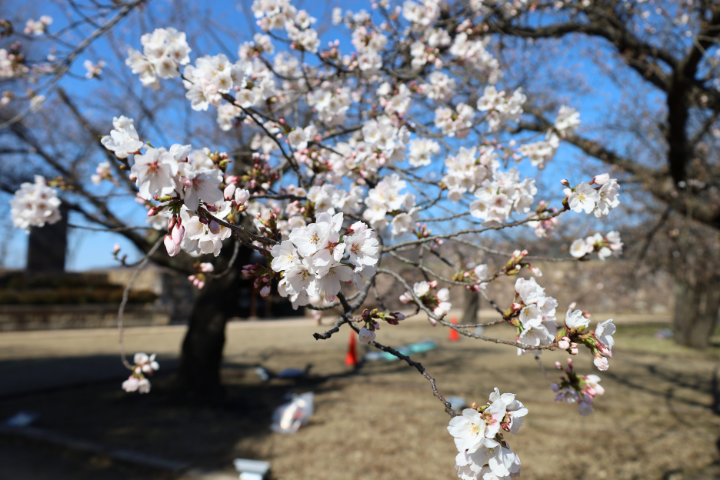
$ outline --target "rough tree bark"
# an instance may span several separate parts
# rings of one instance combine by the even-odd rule
[[[714,279],[707,282],[698,282],[694,285],[682,280],[675,280],[674,338],[677,344],[701,349],[706,348],[710,345],[710,338],[715,328],[720,308],[720,279]]]
[[[468,289],[465,289],[465,303],[462,320],[461,324],[468,324],[477,323],[478,317],[478,312],[480,305],[480,295]]]

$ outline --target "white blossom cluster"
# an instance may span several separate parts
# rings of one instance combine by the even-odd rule
[[[417,219],[417,210],[415,206],[415,195],[411,193],[399,193],[408,185],[396,174],[391,174],[380,181],[375,188],[369,190],[365,203],[367,207],[363,214],[365,220],[369,222],[374,229],[379,230],[388,225],[387,214],[394,216],[390,222],[394,237],[412,230]]]
[[[137,152],[143,147],[144,143],[140,140],[137,132],[134,126],[134,120],[121,116],[113,118],[113,129],[108,136],[104,136],[101,140],[102,145],[107,149],[113,152],[119,159],[126,159],[129,155]]]
[[[319,120],[329,126],[342,124],[344,122],[346,113],[352,103],[350,88],[337,86],[330,82],[324,82],[319,88],[312,91],[307,94],[307,100],[309,105],[317,110]]]
[[[520,475],[521,462],[518,455],[511,450],[503,437],[503,432],[517,434],[528,412],[522,403],[515,399],[516,395],[508,393],[501,394],[496,387],[494,392],[490,394],[489,403],[481,407],[464,409],[461,415],[450,420],[448,431],[454,438],[455,444],[459,452],[456,458],[456,466],[458,477],[464,480],[503,480]]]
[[[523,112],[523,108],[526,98],[521,89],[515,90],[511,96],[506,96],[505,91],[498,91],[495,86],[491,85],[485,87],[483,96],[478,100],[477,107],[479,111],[488,111],[488,123],[490,131],[497,131],[499,127],[508,122],[520,120],[519,119]]]
[[[621,241],[619,232],[613,231],[604,236],[599,233],[589,236],[584,239],[578,239],[573,242],[570,247],[570,252],[573,257],[580,258],[597,251],[599,259],[604,260],[612,255],[619,256],[622,252],[623,243]]]
[[[419,87],[419,93],[426,95],[429,99],[443,102],[448,100],[451,98],[456,87],[456,83],[455,79],[442,72],[435,70],[428,77],[428,82]]]
[[[601,380],[599,376],[595,375],[580,376],[579,386],[570,385],[565,382],[561,384],[553,383],[550,388],[556,393],[555,397],[555,401],[578,405],[578,413],[582,416],[587,416],[594,411],[593,402],[595,396],[604,394],[604,388],[599,384]],[[555,365],[561,370],[559,362]]]
[[[172,28],[160,28],[151,33],[145,34],[140,38],[143,46],[143,53],[128,47],[128,57],[125,62],[127,66],[131,68],[133,73],[138,74],[142,84],[155,90],[159,88],[159,79],[171,78],[180,76],[179,65],[187,65],[190,61],[189,54],[191,50],[187,43],[185,33]]]
[[[519,212],[526,213],[530,211],[537,190],[534,179],[527,178],[521,181],[517,168],[512,168],[506,172],[496,170],[492,179],[483,180],[482,187],[473,192],[477,198],[470,205],[470,212],[472,216],[483,219],[485,222],[500,223],[509,218],[513,212]]]
[[[455,36],[454,42],[449,51],[457,59],[472,66],[476,69],[484,73],[488,78],[489,83],[494,84],[498,82],[502,76],[502,71],[497,60],[485,49],[485,41],[480,39],[472,41],[466,32],[461,32]]]
[[[159,365],[155,358],[155,353],[149,356],[144,353],[136,353],[134,357],[134,364],[132,368],[132,372],[129,378],[123,382],[122,387],[126,392],[137,392],[141,394],[145,394],[150,392],[151,386],[150,382],[145,375],[152,375],[155,371],[159,370]]]
[[[353,223],[348,230],[341,234],[343,214],[320,213],[316,218],[316,222],[303,227],[293,229],[287,240],[278,245],[273,246],[271,267],[274,272],[282,272],[282,279],[277,287],[280,295],[291,300],[294,308],[308,304],[310,297],[317,295],[329,302],[340,292],[342,283],[353,283],[360,288],[362,277],[368,277],[374,274],[378,260],[379,245],[375,232],[362,222]]]
[[[178,216],[163,208],[165,204],[159,206],[160,218],[168,218],[172,224],[165,238],[165,246],[169,255],[173,256],[184,250],[192,255],[209,254],[219,255],[223,241],[231,235],[231,230],[214,220],[209,221],[197,215],[201,206],[212,212],[215,218],[222,220],[231,212],[231,202],[225,200],[219,187],[223,180],[222,173],[212,162],[204,151],[192,151],[192,146],[175,144],[168,150],[163,147],[155,148],[140,141],[132,120],[125,117],[113,118],[114,128],[109,136],[103,137],[102,142],[107,149],[113,151],[118,158],[125,158],[134,153],[130,177],[138,186],[138,196],[147,201],[160,197],[168,197],[183,202]],[[236,205],[243,205],[250,197],[246,189],[233,189]],[[145,149],[145,153],[139,153],[141,148]]]
[[[589,184],[582,182],[574,188],[566,188],[564,191],[568,202],[569,208],[573,211],[578,213],[583,211],[587,213],[593,212],[598,219],[607,216],[611,210],[620,204],[618,197],[620,187],[616,179],[611,179],[608,174],[602,174],[594,177],[593,181]],[[599,185],[599,187],[593,187],[592,184]]]
[[[570,134],[574,133],[580,124],[580,116],[578,111],[572,107],[562,106],[554,123],[553,127],[546,132],[545,139],[537,142],[522,144],[518,150],[521,155],[528,158],[533,166],[543,169],[547,163],[554,157],[560,145],[561,139]]]
[[[612,358],[612,348],[615,344],[612,335],[617,331],[612,318],[599,324],[593,333],[594,340],[590,342],[593,347],[594,359],[594,363],[599,370],[604,371],[608,370],[609,366],[608,358]],[[570,331],[583,332],[589,325],[589,317],[584,312],[570,308],[567,312],[565,320],[565,330]],[[569,350],[571,354],[577,354],[577,345],[573,344],[568,336],[564,336],[558,343],[559,348]]]
[[[53,23],[52,17],[47,15],[43,15],[37,20],[29,19],[26,21],[26,25],[24,31],[25,35],[33,35],[37,36],[42,35],[47,31],[48,26]]]
[[[473,193],[482,186],[485,181],[492,179],[494,173],[500,165],[496,151],[492,148],[481,147],[479,153],[476,147],[469,148],[460,147],[459,153],[455,156],[449,155],[445,161],[446,171],[443,182],[448,189],[448,198],[454,202],[460,201],[466,192]]]
[[[469,129],[473,124],[473,119],[475,115],[475,110],[470,106],[464,103],[461,103],[456,106],[455,111],[447,107],[438,107],[435,111],[435,126],[440,129],[442,134],[451,137],[458,136],[458,138],[462,138],[468,134]]]
[[[246,80],[251,68],[249,63],[240,61],[231,63],[223,53],[213,56],[205,56],[197,59],[194,66],[190,65],[185,68],[183,74],[184,78],[183,82],[187,90],[186,97],[191,103],[191,107],[195,110],[207,110],[210,105],[219,106],[222,100],[222,94],[228,94],[234,86],[244,87]],[[240,105],[254,104],[255,100],[248,102],[238,96]]]
[[[533,278],[527,279],[519,278],[515,284],[515,290],[520,302],[521,308],[519,318],[521,323],[522,331],[518,336],[517,341],[526,345],[536,346],[553,344],[558,325],[554,322],[558,303],[556,299],[545,295],[545,291]],[[541,351],[526,351],[518,348],[518,355],[525,353],[541,353]]]
[[[21,228],[29,232],[30,227],[43,227],[46,223],[51,224],[55,223],[61,219],[61,215],[59,209],[61,202],[55,189],[48,186],[44,177],[36,174],[34,183],[23,183],[10,201],[11,211],[11,217],[15,228]]]
[[[403,303],[411,303],[415,301],[413,295],[426,307],[432,311],[435,316],[442,317],[448,313],[452,307],[450,300],[450,294],[448,288],[443,288],[436,291],[438,285],[437,281],[423,281],[414,284],[412,292],[406,292],[398,298]],[[428,317],[429,322],[434,326],[438,323],[434,318]]]

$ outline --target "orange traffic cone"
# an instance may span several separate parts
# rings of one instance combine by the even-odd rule
[[[451,328],[449,335],[449,341],[450,341],[454,342],[459,341],[460,337],[458,332],[454,329]],[[452,317],[451,322],[453,324],[457,324],[457,320],[456,317]]]
[[[351,330],[350,333],[350,337],[348,349],[345,359],[345,365],[352,366],[357,366],[358,364],[357,354],[356,347],[355,332]]]

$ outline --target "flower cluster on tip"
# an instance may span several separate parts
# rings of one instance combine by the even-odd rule
[[[159,370],[159,365],[155,358],[155,354],[149,355],[142,353],[136,353],[134,357],[134,364],[132,367],[132,372],[129,378],[123,382],[122,387],[126,392],[136,392],[143,394],[150,392],[151,386],[147,376],[152,376],[155,371]]]
[[[365,324],[359,329],[359,340],[364,343],[369,344],[375,340],[376,336],[376,331],[380,329],[380,321],[384,321],[391,325],[398,325],[400,321],[405,319],[405,315],[399,312],[388,312],[390,313],[379,312],[378,309],[365,309],[358,321]]]
[[[488,404],[481,406],[475,404],[450,420],[448,431],[453,437],[459,453],[456,457],[456,468],[458,477],[464,480],[495,480],[507,479],[520,475],[521,462],[518,455],[511,450],[503,435],[505,432],[516,434],[524,422],[524,418],[528,413],[528,409],[510,393],[501,394],[496,387],[490,395]]]
[[[450,300],[450,294],[448,288],[437,289],[438,285],[438,281],[422,281],[414,284],[412,292],[406,292],[399,297],[400,301],[405,304],[414,302],[413,293],[424,307],[432,311],[435,316],[442,317],[446,315],[452,307]],[[434,327],[437,323],[435,318],[428,316],[428,320]]]
[[[551,389],[556,393],[555,402],[577,403],[579,414],[583,416],[587,416],[594,411],[593,402],[595,396],[604,394],[604,388],[599,384],[601,380],[599,376],[595,375],[579,375],[575,372],[572,359],[568,357],[567,362],[567,367],[564,368],[560,362],[555,362],[555,367],[559,370],[563,371],[566,375],[560,378],[560,382],[551,384]]]
[[[293,229],[288,239],[274,246],[270,252],[272,271],[280,274],[281,279],[278,285],[279,294],[290,299],[294,308],[308,304],[311,297],[318,296],[328,302],[332,301],[340,291],[343,283],[349,284],[354,283],[359,289],[362,285],[362,278],[372,276],[375,272],[379,256],[379,245],[375,232],[362,222],[356,222],[343,232],[343,212],[334,215],[324,212],[318,214],[314,223]]]
[[[622,252],[623,243],[621,241],[619,232],[613,231],[604,236],[599,233],[589,236],[585,239],[577,239],[570,245],[570,254],[576,258],[583,258],[592,253],[597,252],[599,260],[604,260],[612,255],[619,256]]]
[[[594,331],[587,331],[590,321],[590,314],[585,311],[570,309],[567,312],[564,326],[558,330],[555,339],[559,348],[566,351],[572,355],[578,354],[578,345],[583,344],[594,354],[594,363],[599,370],[603,371],[608,370],[609,366],[608,358],[613,358],[612,351],[614,340],[612,336],[617,331],[612,318],[597,325]]]
[[[53,188],[49,186],[45,178],[36,174],[34,183],[23,183],[10,201],[11,211],[11,217],[15,228],[21,228],[29,232],[31,227],[41,227],[46,224],[52,224],[58,222],[61,218],[61,214],[59,209],[61,202],[57,195],[57,191]]]
[[[566,197],[562,202],[571,210],[577,213],[583,212],[588,213],[594,212],[596,218],[602,218],[608,215],[611,210],[621,204],[618,198],[620,187],[616,179],[611,179],[609,174],[605,173],[594,177],[589,183],[582,182],[575,187],[571,189],[568,180],[562,180],[562,184],[566,186],[564,190]]]

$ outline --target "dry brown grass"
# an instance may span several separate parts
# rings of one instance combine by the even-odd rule
[[[151,396],[125,396],[114,382],[0,401],[0,414],[24,409],[41,412],[41,426],[80,437],[172,458],[189,460],[202,467],[227,469],[235,456],[270,460],[274,479],[452,479],[455,449],[446,427],[448,419],[425,379],[401,362],[370,362],[354,373],[342,364],[349,331],[343,330],[329,341],[315,341],[310,334],[318,329],[308,325],[280,328],[261,325],[230,328],[224,375],[229,394],[224,403],[207,407],[190,398],[180,398],[162,388],[165,382],[160,377]],[[519,435],[509,440],[523,461],[522,479],[653,479],[689,477],[717,461],[720,417],[711,407],[718,408],[718,348],[708,352],[693,352],[653,339],[654,326],[629,327],[619,335],[616,358],[602,380],[607,393],[596,400],[596,413],[583,419],[574,406],[554,403],[549,385],[532,356],[517,356],[513,348],[467,340],[452,344],[445,339],[447,332],[429,327],[425,321],[409,321],[398,327],[382,327],[378,339],[390,346],[440,336],[439,349],[416,357],[438,380],[438,387],[445,395],[460,395],[471,401],[485,402],[493,386],[513,393],[531,410]],[[273,434],[268,429],[270,413],[287,392],[314,391],[316,412],[308,426],[293,435]],[[278,379],[264,385],[254,374],[253,366],[258,363],[275,370],[312,364],[313,381],[300,385]],[[575,359],[579,373],[596,373],[587,351]],[[545,352],[542,357],[551,378],[557,377],[551,365],[565,355]],[[154,344],[151,334],[146,339],[132,337],[132,343]],[[163,342],[176,343],[166,335]],[[96,339],[91,345],[104,344]]]

